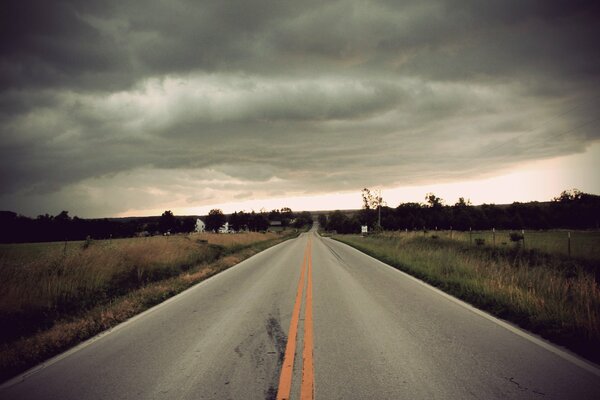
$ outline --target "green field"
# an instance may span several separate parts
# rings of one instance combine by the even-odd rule
[[[563,249],[564,231],[525,233],[525,248],[509,241],[503,244],[508,232],[497,232],[495,247],[491,233],[473,233],[473,238],[482,237],[486,239],[486,245],[470,244],[468,233],[464,234],[453,232],[385,232],[365,237],[358,235],[337,235],[333,237],[391,265],[415,276],[459,298],[565,346],[597,362],[600,358],[600,262],[598,252],[600,235],[596,232],[575,232],[572,236],[579,245],[577,256],[568,257]]]
[[[570,257],[588,260],[600,260],[600,231],[570,231],[564,230],[530,231],[524,230],[524,241],[517,244],[527,249],[536,249],[550,254],[569,255],[569,234],[570,236]],[[467,232],[443,230],[445,231],[411,231],[385,232],[387,236],[428,237],[436,236],[442,239],[449,239],[468,244],[476,245],[476,240],[481,238],[485,241],[484,245],[489,247],[508,248],[518,245],[510,240],[510,233],[516,232],[521,234],[522,230],[514,231],[503,230],[494,232],[489,230]]]

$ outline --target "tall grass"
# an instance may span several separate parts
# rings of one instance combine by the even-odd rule
[[[101,331],[109,328],[262,250],[291,237],[293,233],[283,234],[254,234],[216,235],[212,234],[126,239],[92,242],[69,242],[66,247],[63,243],[0,245],[0,379],[9,377]]]
[[[5,246],[0,256],[0,324],[9,328],[1,330],[0,341],[9,341],[48,325],[61,315],[77,313],[146,284],[178,275],[195,265],[212,262],[223,255],[259,241],[273,239],[276,235],[255,234],[241,235],[176,236],[128,239],[87,243],[83,242],[65,249],[63,245],[47,244],[45,252],[42,245],[37,245],[35,258],[20,249],[29,245],[17,245]]]
[[[334,238],[353,246],[391,265],[395,266],[479,307],[512,321],[549,339],[567,346],[583,355],[595,360],[600,360],[600,289],[593,272],[572,259],[538,251],[519,248],[505,248],[475,247],[449,239],[427,237],[415,235],[399,235],[393,234],[367,237],[352,235],[341,235]]]

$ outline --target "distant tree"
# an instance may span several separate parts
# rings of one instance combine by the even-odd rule
[[[266,231],[270,225],[267,216],[266,212],[256,213],[253,211],[248,217],[248,226],[249,230],[254,231]]]
[[[297,215],[294,223],[294,227],[296,228],[300,228],[308,226],[308,227],[312,226],[313,222],[312,214],[308,211],[304,211]]]
[[[555,202],[560,202],[564,203],[573,201],[580,200],[585,194],[579,190],[574,188],[574,189],[562,191],[560,195],[559,196],[552,199]]]
[[[226,223],[226,218],[221,209],[212,209],[209,213],[205,220],[206,230],[209,231],[215,232]]]
[[[344,233],[344,228],[348,223],[348,217],[343,213],[339,210],[336,210],[328,216],[327,230],[332,231],[336,231],[339,233]]]
[[[185,217],[187,218],[183,218],[180,222],[179,230],[184,233],[194,232],[196,224],[196,219],[191,217]]]
[[[167,210],[160,216],[159,221],[159,231],[163,233],[174,231],[177,226],[177,220],[174,215],[172,211],[168,210]]]
[[[52,233],[56,235],[56,239],[65,240],[69,238],[69,231],[71,219],[69,215],[68,216],[68,211],[63,211],[57,215],[53,218],[53,222],[54,228]]]
[[[281,212],[277,209],[273,209],[275,210],[270,211],[267,218],[268,218],[269,221],[281,221]]]
[[[339,210],[336,210],[328,216],[327,230],[331,231],[335,231],[339,233],[356,233],[360,232],[360,222],[355,218],[351,218]]]
[[[472,205],[470,199],[465,200],[464,197],[460,197],[457,203],[455,203],[455,207],[468,207]]]
[[[403,203],[398,206],[395,211],[395,215],[400,229],[419,229],[423,227],[424,223],[422,218],[423,210],[423,206],[419,203],[410,202],[408,203]]]
[[[472,225],[471,211],[470,209],[472,205],[471,201],[468,198],[466,201],[464,197],[460,197],[458,201],[452,208],[450,212],[451,218],[449,224],[453,229],[458,230],[468,230]]]
[[[244,213],[245,212],[241,211],[239,212],[235,212],[229,215],[227,219],[232,230],[239,231],[244,229],[246,224],[247,223],[245,219]]]
[[[386,205],[386,204],[381,195],[381,191],[371,192],[368,188],[364,188],[361,192],[362,199],[363,203],[363,210],[359,217],[363,225],[368,225],[373,229],[381,229],[381,220],[380,215],[381,207]],[[377,214],[369,211],[371,210],[377,210]]]
[[[432,193],[428,193],[425,197],[426,201],[427,201],[428,207],[435,209],[441,209],[443,205],[443,200]]]
[[[292,210],[288,207],[284,207],[280,210],[281,216],[281,218],[282,226],[287,227],[292,219],[294,219],[295,216]]]
[[[68,216],[68,211],[63,211],[54,217],[54,221],[58,223],[66,223],[70,222],[71,219],[69,215]]]
[[[361,192],[362,199],[363,203],[363,209],[376,209],[384,205],[384,201],[381,195],[380,191],[372,192],[367,188],[363,188]]]
[[[318,223],[320,228],[322,229],[326,229],[327,227],[327,215],[325,214],[319,214],[318,219]]]
[[[364,209],[359,210],[357,214],[357,219],[361,225],[365,225],[369,227],[370,230],[374,229],[377,224],[378,216],[378,211],[374,209],[368,209],[362,208]]]

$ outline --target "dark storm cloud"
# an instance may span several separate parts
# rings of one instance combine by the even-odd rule
[[[142,3],[130,1],[29,1],[3,1],[0,17],[0,207],[31,213],[45,211],[40,199],[53,195],[53,203],[75,204],[84,214],[113,213],[148,205],[148,187],[167,188],[189,202],[215,201],[226,191],[235,199],[269,190],[280,193],[320,193],[333,190],[354,190],[366,185],[387,185],[472,176],[471,162],[485,161],[478,174],[527,160],[580,152],[600,137],[595,125],[600,85],[599,6],[594,1],[355,1],[311,2],[285,1],[150,1]],[[96,201],[112,184],[123,188],[120,196],[128,201]],[[176,174],[184,176],[178,184],[171,183]]]

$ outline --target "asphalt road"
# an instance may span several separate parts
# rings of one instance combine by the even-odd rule
[[[598,369],[560,350],[471,308],[347,246],[310,232],[271,248],[208,280],[16,380],[6,383],[0,390],[1,399],[276,399],[279,386],[289,386],[291,398],[346,399],[600,399],[600,373]],[[296,340],[287,340],[290,328],[297,331]],[[278,397],[286,398],[281,389]]]

